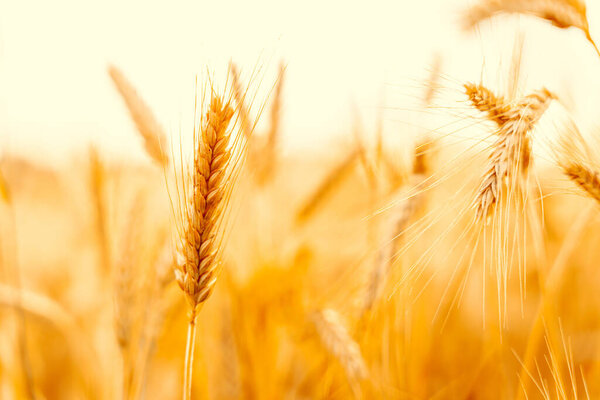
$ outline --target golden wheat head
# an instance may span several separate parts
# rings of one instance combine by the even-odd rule
[[[506,112],[507,120],[499,128],[496,141],[493,146],[492,153],[489,158],[488,168],[478,193],[476,214],[478,219],[485,218],[490,214],[501,195],[502,185],[505,180],[510,184],[514,183],[517,172],[526,172],[530,163],[531,153],[530,133],[534,126],[542,116],[552,100],[556,98],[548,89],[543,89],[522,98]]]
[[[184,292],[192,310],[192,317],[197,311],[197,307],[207,299],[213,289],[216,279],[216,270],[219,264],[218,256],[220,236],[219,231],[231,182],[228,172],[232,160],[231,151],[235,137],[228,128],[234,112],[230,104],[217,95],[213,93],[205,116],[202,120],[194,156],[194,160],[191,176],[192,183],[186,208],[184,214],[180,253],[182,259],[176,270],[176,280]]]

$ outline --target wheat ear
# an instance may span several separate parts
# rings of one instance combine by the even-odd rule
[[[1,170],[0,171],[0,200],[7,204],[11,203],[11,195],[8,186],[4,177]]]
[[[285,72],[285,66],[282,62],[279,66],[279,75],[276,86],[270,112],[270,127],[267,138],[267,145],[272,148],[276,147],[279,140],[280,132],[280,119],[283,87]]]
[[[259,158],[261,160],[258,166],[257,180],[259,184],[264,184],[272,178],[277,164],[277,154],[280,137],[280,123],[283,85],[285,70],[283,62],[279,68],[279,75],[275,89],[270,111],[270,125],[265,142],[260,150],[260,154],[255,154],[255,158]]]
[[[424,200],[423,185],[431,173],[430,157],[429,153],[433,147],[432,142],[427,140],[427,136],[419,141],[415,146],[414,162],[413,162],[410,191],[412,195],[405,199],[392,209],[392,213],[388,222],[389,226],[386,230],[386,242],[378,252],[375,261],[376,265],[370,275],[367,287],[367,293],[363,307],[362,316],[371,310],[380,296],[392,266],[396,253],[399,249],[411,222],[417,213],[423,206]]]
[[[337,359],[343,368],[347,377],[351,383],[358,379],[365,379],[367,376],[367,368],[358,344],[352,338],[344,325],[340,316],[335,310],[329,309],[324,309],[312,313],[309,318],[315,329],[322,345],[331,355]]]
[[[237,109],[240,119],[240,128],[247,140],[251,139],[253,128],[253,124],[247,107],[246,106],[246,97],[247,91],[243,89],[243,88],[237,67],[232,61],[229,66],[229,69],[232,80],[233,95],[238,106]]]
[[[98,241],[99,261],[102,269],[106,272],[111,271],[111,254],[109,234],[107,223],[107,219],[106,184],[106,168],[96,148],[91,146],[89,153],[89,187],[95,220],[96,237]]]
[[[505,124],[509,119],[510,106],[503,97],[497,96],[490,90],[481,84],[466,83],[464,86],[467,95],[472,105],[478,110],[486,114],[489,120],[497,124],[499,127]]]
[[[574,162],[564,167],[565,174],[582,189],[595,200],[600,204],[600,179],[599,172],[581,164]]]
[[[556,27],[564,29],[572,27],[579,29],[584,32],[587,40],[591,43],[598,54],[600,53],[590,33],[586,7],[585,3],[580,0],[483,0],[477,5],[471,8],[467,13],[464,20],[465,28],[470,29],[482,21],[501,13],[511,13],[531,15],[546,20]]]
[[[196,316],[200,305],[210,296],[216,281],[216,272],[219,265],[220,239],[219,231],[231,183],[228,171],[232,160],[231,147],[236,141],[227,129],[235,112],[229,103],[224,103],[221,97],[211,92],[210,106],[202,121],[194,155],[194,162],[191,174],[192,184],[187,206],[184,211],[184,224],[182,233],[180,253],[183,259],[176,269],[176,279],[190,306],[190,313],[186,351],[186,364],[184,380],[184,399],[191,399],[193,354],[195,338]]]
[[[138,371],[135,364],[136,356],[141,350],[135,344],[135,322],[141,318],[137,312],[137,307],[139,303],[141,272],[138,267],[138,260],[140,252],[139,244],[141,240],[143,205],[143,199],[139,193],[133,202],[128,215],[128,219],[121,240],[122,246],[115,264],[114,301],[115,323],[115,332],[118,346],[122,356],[123,370],[122,392],[124,400],[135,398],[135,384]]]
[[[497,139],[493,146],[492,153],[489,158],[488,168],[478,192],[476,203],[476,215],[479,220],[489,216],[501,195],[503,181],[507,179],[511,183],[515,173],[519,171],[526,172],[530,162],[531,154],[531,147],[529,133],[548,107],[550,102],[555,96],[547,90],[543,89],[525,97],[508,111],[508,121],[501,126],[497,133]]]
[[[559,140],[559,145],[555,150],[557,160],[565,175],[587,194],[597,202],[600,203],[600,171],[594,165],[593,161],[595,157],[590,152],[579,130],[573,121],[569,121],[566,131]]]
[[[130,83],[119,69],[113,66],[108,67],[109,74],[126,105],[139,133],[143,137],[145,149],[148,154],[155,162],[161,166],[167,165],[169,161],[168,155],[162,150],[167,142],[166,135],[162,127],[155,117],[151,110],[139,95],[131,83]]]

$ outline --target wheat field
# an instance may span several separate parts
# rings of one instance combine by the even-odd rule
[[[95,144],[58,167],[37,162],[33,151],[29,158],[0,149],[0,399],[570,399],[600,399],[600,250],[600,146],[597,113],[585,116],[593,123],[580,123],[582,112],[565,76],[563,87],[527,86],[524,76],[537,74],[525,61],[533,50],[524,44],[527,31],[502,39],[512,50],[501,54],[503,75],[463,80],[446,71],[444,57],[433,53],[421,76],[393,89],[411,98],[412,109],[395,109],[393,98],[380,105],[375,127],[362,124],[359,109],[350,129],[334,141],[314,141],[311,147],[291,151],[284,147],[286,133],[282,123],[292,91],[287,90],[289,61],[266,61],[272,68],[230,62],[225,71],[202,70],[195,79],[193,130],[183,135],[165,125],[141,95],[143,89],[115,63],[104,66],[107,79],[144,160],[120,160]],[[600,61],[583,0],[476,0],[460,12],[456,23],[465,35],[479,36],[518,17],[547,28],[552,34],[569,36]],[[395,138],[384,132],[386,110],[411,120]]]

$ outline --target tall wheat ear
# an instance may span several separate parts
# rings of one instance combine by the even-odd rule
[[[531,139],[530,134],[532,130],[556,96],[546,89],[542,89],[527,96],[516,102],[506,113],[506,122],[500,125],[497,134],[497,138],[492,147],[492,152],[489,157],[488,167],[478,192],[475,204],[476,208],[476,215],[478,219],[486,219],[492,212],[502,194],[504,181],[509,185],[514,184],[514,179],[521,173],[527,172],[531,158]]]
[[[222,256],[225,221],[227,217],[229,200],[243,157],[245,147],[241,138],[241,131],[233,119],[235,111],[231,104],[231,97],[226,93],[220,96],[211,85],[205,91],[209,92],[209,105],[198,126],[194,131],[194,160],[184,173],[182,186],[178,188],[178,194],[183,200],[179,208],[178,245],[178,261],[175,269],[176,281],[183,292],[189,305],[189,322],[186,350],[183,398],[191,399],[193,357],[197,315],[201,306],[209,297],[214,289]]]

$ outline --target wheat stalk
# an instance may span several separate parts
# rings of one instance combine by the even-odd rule
[[[139,133],[142,137],[144,141],[144,146],[147,153],[158,165],[163,166],[167,165],[169,161],[168,155],[162,150],[167,142],[166,135],[162,127],[155,117],[151,110],[136,91],[132,84],[126,78],[120,70],[114,66],[109,66],[108,70],[109,74],[122,97],[126,105]]]

